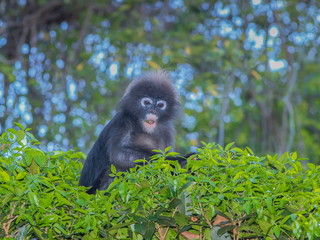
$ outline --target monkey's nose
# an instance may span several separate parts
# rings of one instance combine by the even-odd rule
[[[151,112],[152,114],[156,114],[156,110],[154,109],[152,109]]]

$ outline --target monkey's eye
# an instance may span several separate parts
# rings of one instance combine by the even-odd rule
[[[157,106],[156,104],[157,108],[159,108],[161,110],[165,110],[167,105],[166,101],[162,100],[158,100],[160,101],[157,101]]]
[[[141,99],[141,105],[144,107],[149,106],[153,103],[151,99],[149,98],[145,98],[147,97]]]

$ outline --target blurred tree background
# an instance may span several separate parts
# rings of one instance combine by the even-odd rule
[[[235,141],[239,147],[248,146],[259,154],[296,151],[313,162],[320,163],[320,54],[320,5],[320,1],[274,0],[255,0],[247,1],[233,0],[215,1],[195,0],[191,1],[175,0],[108,0],[1,0],[0,5],[0,133],[17,122],[32,128],[34,135],[43,143],[42,147],[48,150],[76,148],[87,153],[103,127],[115,112],[115,106],[128,82],[146,70],[163,68],[172,72],[172,76],[182,96],[185,114],[179,121],[177,133],[177,150],[183,152],[201,145],[201,141],[223,144]]]

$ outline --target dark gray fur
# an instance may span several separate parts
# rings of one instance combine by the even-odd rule
[[[131,83],[120,101],[118,111],[111,121],[105,127],[89,153],[85,162],[81,175],[79,185],[90,187],[89,193],[95,193],[96,189],[103,190],[107,188],[113,179],[109,176],[111,163],[115,166],[118,171],[125,171],[135,166],[134,161],[138,159],[148,159],[155,153],[151,150],[158,149],[163,150],[169,146],[174,146],[175,131],[174,126],[174,119],[180,111],[180,107],[179,96],[171,81],[166,73],[162,71],[158,71],[146,74]],[[146,115],[150,113],[150,109],[144,109],[139,103],[144,96],[153,99],[164,100],[168,103],[165,110],[156,112],[158,119],[155,130],[151,133],[146,133],[143,129],[142,122]],[[175,160],[181,160],[180,158]]]

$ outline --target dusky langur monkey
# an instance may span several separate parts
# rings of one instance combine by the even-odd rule
[[[88,155],[82,170],[79,184],[88,187],[93,187],[87,193],[94,193],[98,190],[105,190],[114,178],[109,176],[111,163],[115,166],[118,171],[125,171],[135,166],[134,161],[138,159],[148,159],[155,154],[152,150],[163,150],[169,146],[174,146],[175,140],[174,118],[180,113],[181,107],[178,93],[167,73],[163,71],[157,71],[155,72],[150,72],[131,82],[127,88],[124,95],[119,103],[118,112],[104,128]],[[193,154],[189,154],[184,157],[170,157],[169,160],[176,160],[185,165],[186,158]]]

